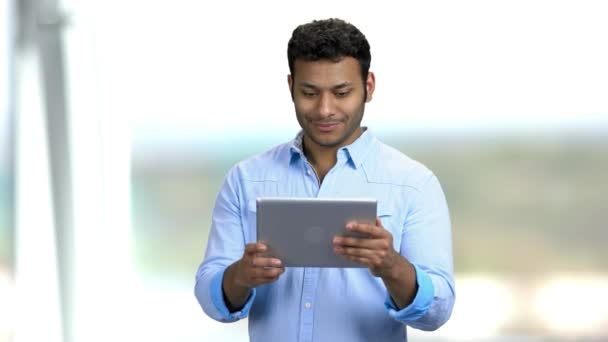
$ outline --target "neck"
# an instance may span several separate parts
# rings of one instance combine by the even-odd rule
[[[309,161],[318,173],[320,173],[320,169],[324,169],[327,171],[333,167],[337,160],[337,152],[340,147],[339,146],[333,147],[328,147],[320,146],[316,144],[311,140],[304,136],[303,145],[304,153]]]
[[[354,134],[342,144],[334,146],[322,146],[315,143],[308,137],[304,135],[302,143],[303,143],[303,149],[304,153],[318,175],[320,181],[322,181],[327,172],[337,163],[337,151],[341,148],[350,144],[356,140],[364,131],[359,127]]]

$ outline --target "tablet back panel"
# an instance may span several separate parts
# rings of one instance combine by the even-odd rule
[[[376,215],[376,199],[330,199],[308,198],[258,198],[257,203],[257,240],[266,242],[269,248],[269,255],[281,259],[284,265],[288,267],[365,267],[334,253],[332,244],[333,236],[338,235],[354,235],[345,229],[346,223],[354,220],[374,223]]]

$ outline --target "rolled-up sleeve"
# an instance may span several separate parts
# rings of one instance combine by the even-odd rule
[[[385,303],[391,317],[414,328],[424,330],[436,330],[448,320],[451,314],[455,299],[451,231],[451,224],[446,199],[438,180],[432,175],[419,187],[415,198],[412,202],[405,220],[400,249],[400,253],[415,267],[418,290],[413,302],[399,312],[390,298]]]
[[[223,276],[227,267],[242,257],[245,245],[245,240],[241,224],[241,211],[239,203],[239,183],[236,168],[233,168],[228,174],[217,197],[212,216],[212,223],[206,250],[205,257],[196,274],[195,295],[205,313],[214,319],[223,322],[232,322],[247,317],[255,296],[255,289],[250,295],[245,305],[238,312],[230,312],[226,304],[222,287]]]
[[[385,306],[388,310],[390,316],[399,321],[416,321],[426,314],[432,302],[433,298],[434,290],[432,282],[429,276],[416,265],[414,264],[416,275],[417,288],[417,293],[410,305],[400,310],[396,305],[388,292],[385,301]]]

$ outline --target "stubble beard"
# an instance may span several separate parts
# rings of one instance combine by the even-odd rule
[[[304,132],[305,136],[309,138],[313,142],[319,146],[326,148],[332,148],[339,147],[353,135],[356,130],[360,128],[365,108],[365,102],[363,102],[357,111],[356,118],[357,116],[357,121],[346,127],[347,131],[344,132],[337,140],[326,142],[322,141],[316,137],[314,133],[310,127],[314,125],[304,117],[304,115],[296,110],[297,119],[300,125]],[[338,120],[339,124],[344,124],[344,120]]]

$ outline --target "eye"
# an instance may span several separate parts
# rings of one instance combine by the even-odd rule
[[[316,93],[314,92],[306,91],[302,91],[302,94],[306,97],[312,97],[316,96]]]
[[[338,97],[345,97],[349,95],[350,94],[350,90],[345,90],[347,91],[339,91],[334,94]]]

